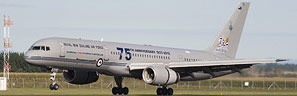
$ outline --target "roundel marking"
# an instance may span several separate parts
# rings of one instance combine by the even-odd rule
[[[100,58],[97,60],[96,66],[99,67],[103,64],[103,60],[104,59]]]

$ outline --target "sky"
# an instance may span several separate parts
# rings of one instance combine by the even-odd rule
[[[14,25],[11,26],[11,35],[12,51],[21,52],[25,52],[33,43],[42,38],[55,37],[79,38],[93,40],[101,40],[115,42],[138,44],[147,44],[157,46],[191,49],[197,50],[206,48],[212,43],[216,36],[221,30],[227,20],[232,14],[237,5],[241,0],[0,0],[0,27],[3,27],[3,19],[2,15],[6,14],[12,18]],[[297,5],[297,0],[242,0],[251,2],[250,7],[237,54],[237,58],[272,58],[297,59]],[[2,46],[3,41],[3,28],[1,28],[0,41]],[[4,47],[0,46],[0,51]]]

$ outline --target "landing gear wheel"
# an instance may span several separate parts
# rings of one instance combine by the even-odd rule
[[[169,95],[173,95],[173,89],[172,88],[168,88],[167,91],[168,96]]]
[[[123,95],[121,94],[127,95],[129,93],[129,89],[126,87],[122,88],[118,87],[113,87],[112,90],[112,94],[114,95],[118,95],[116,94]]]
[[[117,92],[117,87],[113,87],[112,90],[112,94],[115,95],[119,92]]]
[[[121,90],[123,89],[118,87],[117,90],[118,94],[121,95],[122,95],[123,91]]]
[[[54,85],[52,84],[50,84],[49,88],[50,90],[54,90]]]
[[[157,88],[156,92],[158,96],[159,95],[162,95],[163,91],[162,92],[162,88]]]
[[[114,95],[118,95],[116,94],[123,95],[121,94],[127,95],[129,93],[129,89],[126,87],[123,88],[122,86],[122,82],[123,78],[121,77],[119,77],[115,76],[114,78],[118,87],[113,87],[112,90],[112,94]]]
[[[124,95],[127,95],[129,93],[129,89],[126,87],[125,86],[122,90]]]
[[[58,90],[59,89],[59,85],[58,84],[54,84],[53,87],[54,90]]]
[[[162,87],[162,95],[167,95],[168,94],[167,89],[165,86],[163,89]]]
[[[172,88],[168,88],[167,90],[167,88],[163,86],[163,88],[157,88],[156,92],[158,96],[159,95],[173,95],[173,89]]]

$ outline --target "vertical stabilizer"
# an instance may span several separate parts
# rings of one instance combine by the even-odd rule
[[[229,19],[224,26],[222,31],[218,34],[215,40],[212,45],[208,46],[210,47],[205,50],[221,55],[223,55],[230,58],[235,58],[237,50],[241,36],[243,28],[246,18],[248,10],[250,3],[248,2],[241,2],[237,7],[234,12],[232,16]]]

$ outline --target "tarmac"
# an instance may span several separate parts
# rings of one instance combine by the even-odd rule
[[[271,95],[184,95],[178,94],[180,95],[172,95],[175,96],[273,96]],[[113,95],[62,95],[65,96],[115,96]],[[122,96],[157,96],[155,95],[119,95]],[[60,95],[32,95],[35,96],[62,96]],[[5,95],[8,96],[33,96],[31,95]],[[275,96],[297,96],[295,95],[272,95]]]

